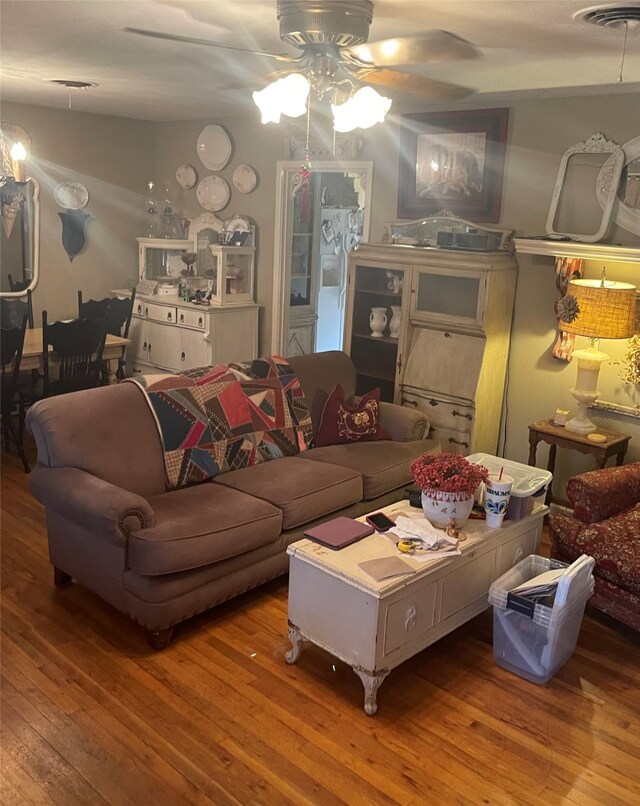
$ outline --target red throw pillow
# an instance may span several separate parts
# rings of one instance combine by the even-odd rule
[[[321,447],[330,445],[379,440],[391,438],[379,425],[379,409],[380,389],[376,388],[361,397],[345,401],[343,388],[338,384],[332,391],[328,397],[324,407],[318,432],[315,443],[316,447]]]

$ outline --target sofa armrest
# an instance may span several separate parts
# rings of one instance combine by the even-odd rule
[[[428,437],[429,425],[429,418],[422,412],[399,405],[386,402],[379,402],[380,425],[389,435],[393,441],[414,441]]]
[[[640,502],[640,462],[591,471],[572,477],[567,483],[567,496],[574,508],[574,517],[585,523],[594,523],[608,518]]]
[[[153,526],[155,522],[154,512],[147,500],[136,494],[125,490],[77,468],[70,467],[52,468],[39,465],[29,474],[29,487],[33,495],[44,505],[93,534],[124,547],[131,530]]]

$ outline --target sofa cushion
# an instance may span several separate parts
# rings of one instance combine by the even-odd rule
[[[380,441],[376,442],[361,442],[310,449],[305,455],[305,461],[311,460],[321,463],[328,463],[357,471],[363,476],[363,496],[365,500],[371,500],[385,493],[413,482],[410,467],[412,461],[427,452],[438,452],[439,445],[430,441],[418,440],[409,442]]]
[[[634,507],[598,523],[586,524],[561,513],[550,516],[549,523],[553,550],[573,560],[583,554],[588,554],[595,559],[594,575],[599,576],[625,589],[640,595],[640,503]]]
[[[379,411],[380,389],[376,388],[362,396],[346,400],[342,386],[338,383],[329,395],[325,403],[319,428],[314,444],[319,447],[356,442],[372,441],[389,439],[389,435],[381,428]]]
[[[223,474],[214,479],[214,484],[235,489],[264,500],[283,511],[283,529],[290,529],[334,512],[362,499],[362,478],[359,472],[348,467],[329,464],[321,465],[306,458],[312,451],[306,451],[304,459],[297,457],[284,457],[272,463],[265,463]]]
[[[273,542],[279,537],[282,527],[282,512],[265,501],[232,489],[225,488],[209,483],[199,485],[150,497],[149,502],[155,513],[155,526],[131,532],[128,541],[128,567],[144,575],[158,575],[191,569],[223,561]]]

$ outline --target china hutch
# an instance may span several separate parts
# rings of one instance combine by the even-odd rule
[[[244,217],[236,216],[224,222],[209,212],[191,222],[188,238],[180,240],[138,237],[139,257],[139,278],[129,335],[131,343],[127,349],[127,372],[131,375],[179,371],[200,366],[255,359],[258,348],[258,306],[254,302],[255,229]],[[200,298],[195,304],[193,297],[197,291]]]
[[[430,419],[430,437],[440,442],[442,449],[466,455],[480,451],[494,454],[497,450],[508,355],[517,270],[510,231],[490,229],[450,216],[437,216],[429,220],[387,224],[384,243],[362,243],[350,256],[344,345],[356,365],[358,394],[380,386],[382,399],[424,411]]]

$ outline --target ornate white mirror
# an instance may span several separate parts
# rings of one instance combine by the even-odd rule
[[[623,150],[619,145],[607,140],[602,133],[597,133],[587,140],[571,146],[563,155],[554,189],[546,226],[547,234],[567,237],[573,240],[589,243],[599,242],[607,232],[625,159]],[[603,204],[599,203],[598,181],[601,170],[611,161],[612,168],[611,186],[604,195]]]
[[[11,155],[15,143],[22,143],[27,153],[30,147],[30,137],[26,131],[20,127],[12,124],[3,124],[0,128],[0,147],[2,159],[2,175],[0,187],[2,227],[0,234],[0,296],[17,297],[26,294],[27,289],[33,290],[38,280],[39,262],[39,183],[30,176],[21,177],[16,171],[24,171],[24,167],[17,168],[16,161]]]
[[[625,158],[625,162],[619,184],[614,184],[615,180],[614,162],[611,158],[605,163],[598,177],[598,200],[603,210],[613,188],[616,193],[611,216],[611,220],[627,231],[640,235],[640,135],[630,140],[622,146]]]

